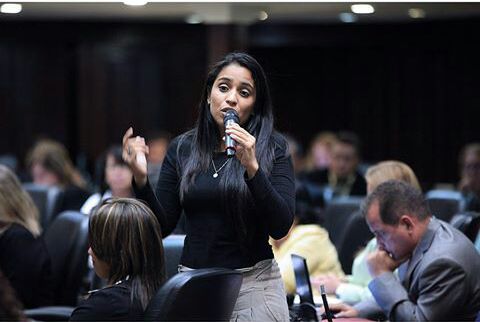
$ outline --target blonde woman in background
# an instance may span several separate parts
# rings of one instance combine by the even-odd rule
[[[366,261],[368,254],[376,250],[377,246],[376,240],[374,237],[367,245],[356,257],[353,263],[351,275],[346,276],[346,278],[339,278],[333,275],[327,275],[312,279],[312,283],[317,289],[321,284],[325,285],[326,291],[331,294],[335,294],[342,302],[353,304],[372,296],[368,288],[368,284],[372,279],[367,268]],[[399,161],[383,161],[369,168],[366,173],[365,178],[367,182],[367,187],[368,193],[372,192],[377,186],[386,181],[391,180],[400,180],[409,184],[419,190],[421,190],[419,182],[412,169],[404,163]]]
[[[57,186],[63,190],[63,194],[62,203],[59,207],[59,211],[68,210],[79,210],[89,196],[86,183],[78,171],[74,166],[69,156],[66,148],[58,142],[48,139],[44,139],[37,142],[28,154],[26,162],[32,178],[33,183],[41,185],[52,186]]]
[[[51,266],[48,252],[41,236],[41,230],[38,220],[38,211],[27,192],[23,190],[19,181],[13,172],[4,166],[0,165],[0,269],[8,279],[15,290],[19,299],[23,304],[25,308],[30,308],[52,304],[53,298],[53,290],[51,280]]]

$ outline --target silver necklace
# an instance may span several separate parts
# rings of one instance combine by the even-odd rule
[[[230,159],[230,158],[225,161],[222,165],[222,166],[217,169],[213,160],[213,157],[211,160],[214,170],[214,174],[212,176],[213,178],[217,178],[218,176],[218,172],[227,164]]]

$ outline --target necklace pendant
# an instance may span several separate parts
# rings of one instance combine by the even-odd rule
[[[212,176],[214,177],[212,178],[217,178],[218,177],[218,173],[216,171]]]

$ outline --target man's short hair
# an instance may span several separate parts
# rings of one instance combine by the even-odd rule
[[[422,221],[432,215],[431,214],[425,199],[421,191],[404,182],[396,180],[390,180],[381,184],[367,197],[362,205],[362,213],[365,218],[368,212],[368,211],[374,202],[378,201],[380,217],[384,224],[393,225],[398,224],[399,220],[402,215],[408,214],[416,217]]]
[[[341,131],[337,133],[337,138],[336,142],[352,146],[354,149],[356,154],[360,159],[361,155],[361,142],[359,138],[355,133],[347,131]]]

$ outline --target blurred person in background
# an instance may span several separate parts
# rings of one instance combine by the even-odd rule
[[[336,140],[336,135],[331,132],[325,131],[317,134],[314,138],[311,143],[306,157],[304,170],[309,171],[327,169],[331,163],[332,155],[332,149],[334,144]]]
[[[304,156],[303,149],[300,143],[291,135],[285,134],[284,136],[287,141],[289,154],[291,155],[295,176],[303,170],[304,162]]]
[[[354,133],[348,132],[339,132],[332,146],[332,157],[328,169],[316,170],[306,173],[301,178],[301,180],[314,184],[323,188],[323,194],[324,200],[327,204],[333,198],[344,196],[364,196],[366,193],[366,182],[363,176],[360,172],[358,168],[360,160],[360,143],[358,138]]]
[[[466,199],[466,210],[480,212],[480,143],[470,143],[463,148],[459,156],[460,174],[461,178],[458,184],[458,188],[462,193]]]
[[[30,172],[34,184],[52,186],[56,186],[62,189],[63,193],[62,202],[59,208],[59,212],[66,210],[79,210],[89,195],[86,183],[80,174],[75,168],[69,156],[66,148],[58,142],[48,139],[44,139],[37,142],[29,152],[27,156],[27,166]]]
[[[125,198],[129,197],[133,197],[133,192],[131,183],[132,179],[132,173],[129,167],[122,159],[122,147],[119,145],[113,145],[107,150],[101,158],[100,165],[100,173],[98,183],[100,191],[90,196],[81,208],[81,212],[89,215],[92,209],[106,199],[113,197],[121,197]]]
[[[53,286],[51,278],[51,265],[49,255],[41,234],[38,211],[28,193],[24,190],[15,174],[5,166],[0,165],[0,269],[8,279],[25,308],[31,308],[53,304]]]
[[[466,145],[462,150],[460,154],[459,161],[461,178],[457,188],[462,192],[466,200],[466,210],[471,211],[480,212],[480,143],[475,142]],[[475,244],[476,249],[480,252],[480,233],[478,232]]]
[[[172,137],[170,133],[163,131],[157,131],[148,136],[147,144],[149,149],[149,152],[147,156],[147,160],[148,164],[147,168],[149,180],[155,187],[157,183],[163,161],[165,157],[167,152],[168,146]]]

